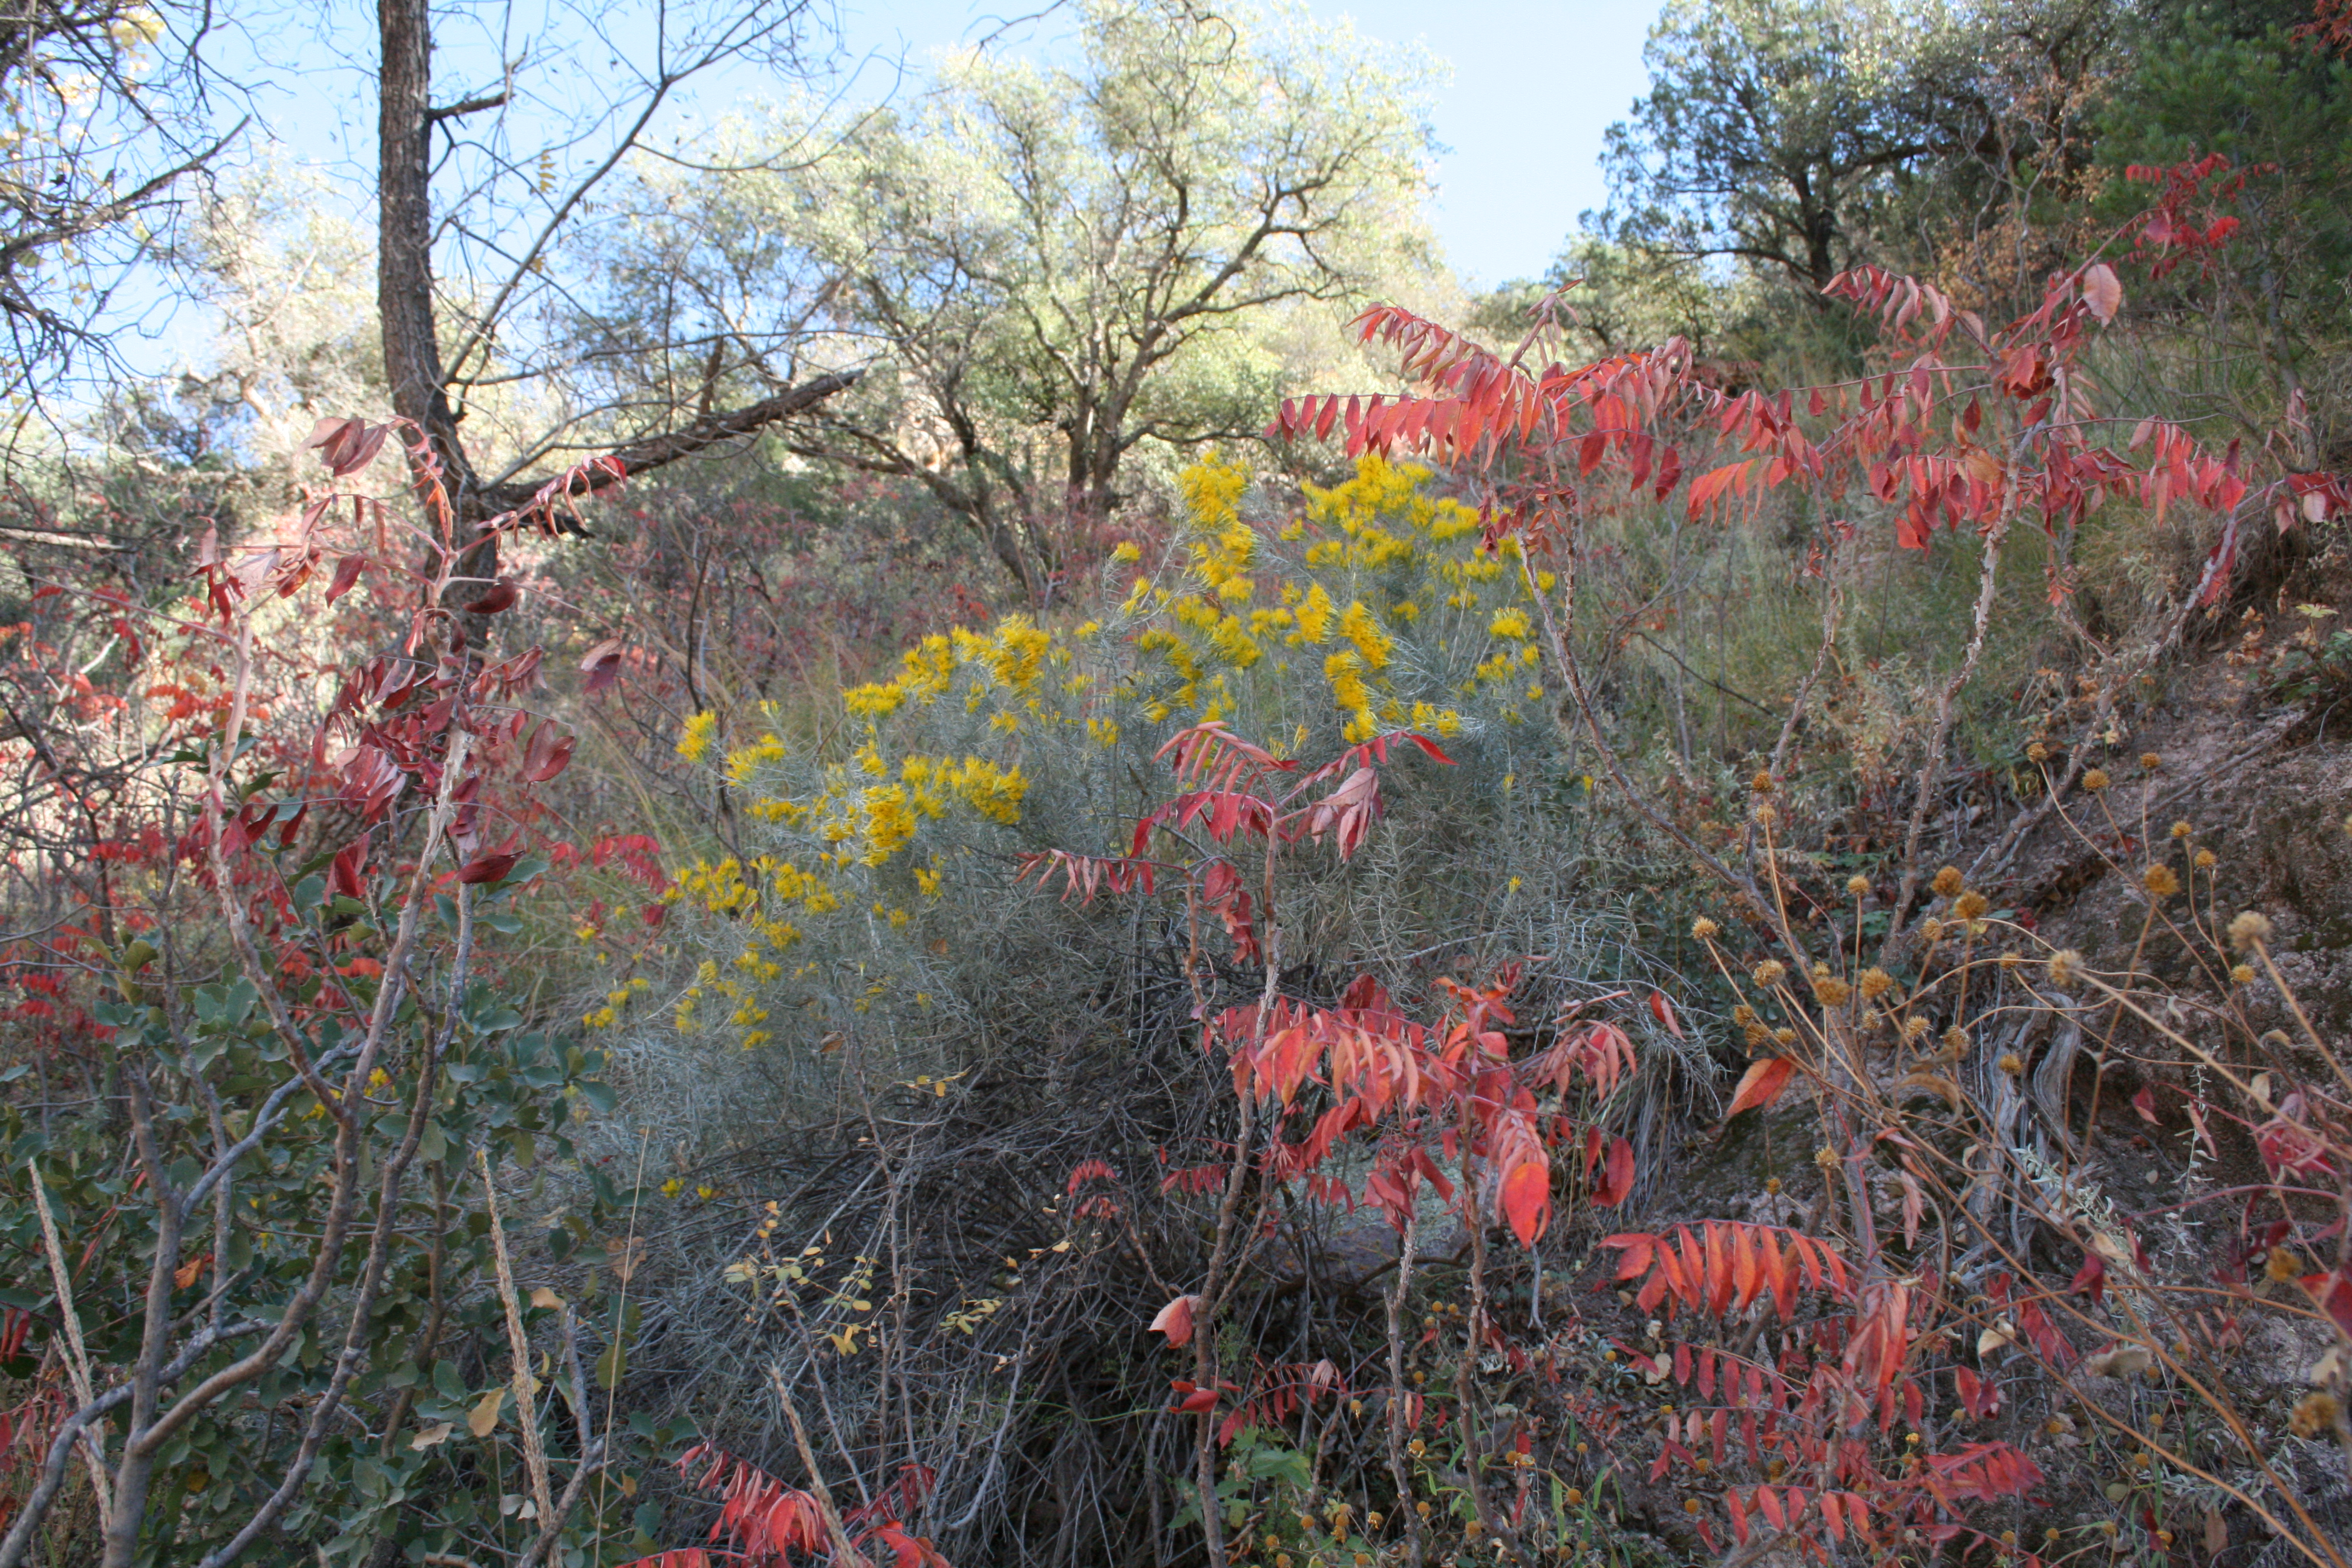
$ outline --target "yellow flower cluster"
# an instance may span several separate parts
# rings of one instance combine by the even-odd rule
[[[1124,605],[1060,626],[1020,616],[925,637],[905,651],[890,679],[845,690],[848,733],[817,750],[781,738],[779,716],[730,732],[723,766],[773,855],[695,863],[679,875],[670,898],[719,918],[730,947],[677,1005],[681,1026],[692,1026],[698,1001],[751,1044],[801,1037],[776,1020],[932,1003],[932,905],[945,894],[949,864],[979,849],[968,836],[1022,825],[1034,780],[1082,770],[1126,779],[1122,751],[1156,746],[1168,726],[1223,719],[1286,756],[1319,761],[1337,733],[1349,743],[1406,727],[1443,738],[1524,721],[1541,654],[1528,572],[1514,546],[1481,551],[1476,510],[1429,493],[1427,468],[1366,457],[1345,481],[1310,491],[1300,515],[1276,528],[1244,517],[1252,473],[1240,462],[1202,462],[1179,479],[1185,511],[1167,549],[1119,545],[1105,568],[1130,584]],[[698,763],[719,752],[721,725],[698,714],[682,730],[678,752]]]
[[[718,717],[714,711],[705,710],[692,714],[682,727],[680,736],[675,749],[677,754],[689,763],[699,763],[710,748],[717,731]]]

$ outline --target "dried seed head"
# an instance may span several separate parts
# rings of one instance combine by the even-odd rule
[[[1749,1023],[1744,1026],[1743,1035],[1745,1044],[1753,1051],[1759,1051],[1772,1042],[1772,1032],[1759,1023]]]
[[[2082,964],[2082,956],[2078,952],[2069,949],[2053,953],[2048,961],[2048,973],[2053,984],[2063,986],[2073,983]]]
[[[1752,792],[1759,795],[1770,795],[1774,787],[1774,781],[1768,771],[1759,771],[1753,775],[1750,784]]]
[[[2049,757],[2047,747],[2037,742],[2029,744],[2026,751],[2026,755],[2029,762],[2037,765],[2046,763]]]
[[[1818,999],[1825,1007],[1833,1008],[1843,1006],[1852,997],[1852,988],[1845,981],[1833,975],[1816,975],[1813,980],[1813,990]]]
[[[1928,1031],[1930,1025],[1925,1017],[1915,1015],[1906,1019],[1902,1028],[1903,1037],[1907,1041],[1916,1041]]]
[[[1942,1037],[1944,1047],[1956,1058],[1965,1053],[1969,1047],[1969,1039],[1966,1031],[1958,1026],[1954,1026],[1947,1030]]]
[[[1702,916],[1694,921],[1691,930],[1693,938],[1703,942],[1712,939],[1720,929],[1717,922],[1706,917]]]
[[[2168,898],[2179,892],[2181,888],[2177,875],[2168,864],[2152,863],[2143,872],[2142,884],[2150,895],[2158,899]]]
[[[2284,1247],[2273,1247],[2265,1257],[2264,1269],[2266,1278],[2273,1283],[2282,1283],[2300,1278],[2305,1270],[2304,1261],[2296,1253]]]
[[[2016,1052],[2006,1052],[1999,1059],[1997,1065],[2000,1070],[2005,1074],[2013,1078],[2021,1077],[2024,1068],[2022,1060]]]
[[[1874,1000],[1893,988],[1895,984],[1893,977],[1882,968],[1874,966],[1864,970],[1858,979],[1858,988],[1866,999]]]
[[[2139,761],[2144,769],[2156,770],[2161,766],[2161,756],[2154,752],[2142,752]]]
[[[1870,879],[1858,874],[1848,879],[1847,889],[1850,896],[1859,899],[1866,897],[1871,889]]]
[[[1953,905],[1953,913],[1960,920],[1972,921],[1982,918],[1990,909],[1989,900],[1980,893],[1972,890],[1962,893]]]
[[[1965,885],[1963,875],[1957,868],[1948,865],[1939,868],[1935,874],[1931,882],[1931,888],[1937,896],[1947,898],[1954,897],[1960,893]]]
[[[2241,963],[2233,965],[2230,973],[2233,982],[2240,984],[2249,984],[2253,983],[2256,977],[2256,973],[2251,965]]]
[[[1777,1195],[1782,1191],[1782,1183],[1779,1177],[1769,1177],[1764,1184],[1767,1195]]]
[[[2193,864],[2198,869],[2210,870],[2218,864],[2218,856],[2211,848],[2199,848],[2193,858]]]
[[[1932,917],[1922,921],[1921,930],[1923,939],[1931,943],[1940,941],[1945,930],[1945,923],[1941,921]]]
[[[2095,767],[2086,771],[2082,777],[2081,784],[2084,790],[2093,793],[2104,792],[2109,785],[2110,780],[2105,770]]]
[[[1758,823],[1769,827],[1779,821],[1779,816],[1775,808],[1767,801],[1759,800],[1755,805],[1752,815]]]
[[[2291,1419],[2291,1430],[2298,1436],[2308,1439],[2334,1434],[2340,1424],[2341,1409],[2336,1396],[2324,1391],[2315,1391],[2305,1397],[2297,1405]]]
[[[1822,1146],[1817,1150],[1814,1159],[1816,1166],[1826,1172],[1834,1168],[1838,1163],[1838,1158],[1833,1149],[1827,1146]]]
[[[2228,929],[2229,937],[2234,949],[2241,952],[2247,951],[2259,943],[2267,943],[2273,936],[2273,927],[2267,918],[2256,911],[2248,910],[2241,913],[2231,921]]]
[[[1743,1027],[1755,1025],[1759,1020],[1759,1016],[1751,1006],[1744,1002],[1736,1005],[1731,1013],[1732,1021]]]
[[[1785,966],[1780,961],[1768,959],[1756,966],[1752,973],[1752,979],[1759,987],[1769,989],[1778,984],[1785,978],[1787,972]]]
[[[1798,1041],[1798,1036],[1795,1028],[1783,1026],[1773,1032],[1773,1042],[1783,1049],[1794,1047]]]
[[[2169,829],[2170,837],[2177,840],[2189,838],[2193,832],[2192,825],[2184,819],[2174,821]]]
[[[1999,966],[2005,971],[2011,971],[2021,966],[2023,961],[2021,955],[2013,952],[2001,953],[1997,960]]]

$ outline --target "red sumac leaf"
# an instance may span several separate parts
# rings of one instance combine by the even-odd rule
[[[1196,1295],[1187,1294],[1173,1299],[1161,1309],[1150,1325],[1150,1331],[1163,1332],[1171,1348],[1181,1347],[1190,1342],[1194,1329],[1193,1314],[1198,1300]],[[1208,1405],[1183,1406],[1187,1408],[1207,1408],[1215,1402],[1212,1394]]]
[[[1505,1176],[1500,1197],[1505,1215],[1522,1246],[1531,1247],[1547,1226],[1550,1212],[1550,1173],[1548,1162],[1540,1156],[1516,1164]]]
[[[1793,1071],[1794,1064],[1790,1058],[1765,1058],[1750,1064],[1740,1081],[1725,1116],[1726,1121],[1748,1110],[1769,1107],[1784,1089]]]
[[[591,694],[613,685],[619,674],[623,647],[621,639],[615,637],[603,640],[593,647],[581,659],[578,667],[587,675],[583,689]]]
[[[1617,1206],[1632,1194],[1634,1175],[1634,1154],[1631,1142],[1622,1136],[1612,1140],[1608,1152],[1603,1183],[1594,1194],[1594,1201],[1603,1206]]]
[[[354,586],[362,572],[368,563],[365,556],[354,553],[341,558],[331,577],[326,595],[326,603],[332,604]]]
[[[509,578],[500,577],[478,597],[465,606],[467,613],[486,616],[499,613],[512,606],[519,599],[519,589]]]
[[[1669,1000],[1659,991],[1652,990],[1649,999],[1649,1008],[1654,1017],[1678,1040],[1685,1038],[1675,1009]]]
[[[577,738],[565,731],[551,720],[541,724],[533,733],[525,752],[521,776],[528,782],[541,783],[553,779],[563,772],[572,759]]]
[[[504,878],[521,858],[518,852],[493,852],[478,856],[464,865],[457,874],[457,879],[463,884],[475,885],[497,882]]]

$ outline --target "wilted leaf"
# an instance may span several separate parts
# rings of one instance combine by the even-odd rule
[[[1173,1299],[1161,1309],[1150,1325],[1150,1331],[1163,1332],[1171,1348],[1181,1347],[1190,1342],[1194,1329],[1193,1315],[1199,1298],[1188,1293]]]
[[[2102,261],[2085,268],[2082,277],[2083,294],[2095,317],[2103,323],[2110,322],[2118,311],[2123,300],[2123,290],[2119,280],[2111,268]]]
[[[1958,1086],[1949,1077],[1920,1069],[1906,1074],[1893,1086],[1899,1098],[1914,1090],[1933,1094],[1943,1100],[1953,1111],[1958,1111],[1962,1106],[1962,1096]]]
[[[445,1442],[453,1435],[454,1423],[445,1421],[419,1430],[413,1435],[409,1446],[414,1450],[428,1450]]]
[[[581,659],[578,667],[587,675],[583,689],[592,694],[614,684],[619,674],[623,646],[620,638],[606,638],[593,647]]]
[[[487,1437],[498,1426],[503,1403],[509,1391],[501,1385],[484,1394],[469,1412],[467,1421],[469,1431],[478,1438]]]
[[[530,1304],[534,1307],[552,1310],[561,1308],[563,1304],[562,1300],[551,1289],[543,1286],[533,1289],[530,1294]]]
[[[2125,1343],[2113,1346],[2086,1357],[2083,1363],[2083,1372],[2093,1376],[2123,1377],[2144,1372],[2152,1364],[2152,1354],[2146,1347],[2138,1344]]]

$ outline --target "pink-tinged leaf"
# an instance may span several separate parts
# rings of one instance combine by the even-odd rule
[[[1649,998],[1649,1008],[1654,1017],[1678,1040],[1685,1037],[1672,1004],[1659,991],[1652,990]]]
[[[1218,1400],[1218,1394],[1213,1390],[1199,1389],[1188,1394],[1171,1407],[1171,1413],[1189,1414],[1200,1414],[1213,1411]]]
[[[2104,262],[2095,263],[2083,272],[2081,285],[2084,298],[2096,319],[2104,324],[2113,321],[2123,302],[2123,289],[2113,269]]]
[[[624,644],[616,637],[604,639],[593,647],[581,659],[579,667],[586,675],[583,689],[592,694],[613,685],[619,676]]]
[[[519,590],[510,579],[502,576],[475,600],[465,606],[466,613],[483,616],[497,614],[509,608],[519,600]]]
[[[331,577],[325,602],[332,604],[354,586],[362,572],[368,563],[365,556],[354,553],[341,557]]]
[[[2087,1295],[2095,1304],[2099,1302],[2104,1295],[2105,1266],[2099,1255],[2095,1252],[2086,1252],[2083,1265],[2070,1283],[2070,1293]]]
[[[2155,1107],[2152,1086],[2143,1086],[2132,1098],[2131,1102],[2135,1110],[2143,1120],[2152,1124],[2159,1124]]]
[[[1150,1331],[1163,1333],[1170,1348],[1178,1348],[1189,1343],[1194,1331],[1194,1311],[1199,1300],[1196,1295],[1187,1294],[1173,1299],[1161,1309],[1150,1325]],[[1212,1394],[1210,1404],[1215,1403]]]
[[[1453,759],[1433,742],[1424,736],[1416,732],[1406,732],[1399,738],[1414,745],[1431,758],[1444,765],[1455,765]]]
[[[553,779],[565,770],[572,756],[577,739],[550,720],[541,724],[533,733],[527,746],[521,773],[526,782],[541,783]]]
[[[1794,1064],[1790,1058],[1765,1058],[1750,1064],[1740,1081],[1725,1116],[1726,1121],[1748,1110],[1769,1107],[1780,1097],[1793,1073]]]
[[[1522,1246],[1532,1247],[1548,1225],[1551,1208],[1550,1174],[1548,1162],[1539,1154],[1515,1166],[1506,1174],[1501,1190],[1501,1202],[1505,1215]]]

